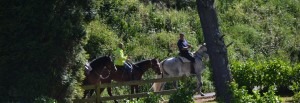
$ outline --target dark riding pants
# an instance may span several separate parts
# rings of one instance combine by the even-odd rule
[[[186,58],[191,61],[191,72],[192,74],[196,74],[195,71],[194,65],[195,61],[195,58],[190,55],[192,54],[188,53],[180,53],[180,56],[182,56]]]
[[[192,54],[188,53],[180,53],[180,56],[184,57],[191,61],[193,63],[195,63],[195,58],[190,55]]]
[[[127,72],[129,73],[132,72],[132,68],[131,64],[129,64],[125,62],[123,66],[116,65],[117,68],[119,69],[119,68],[123,69]]]

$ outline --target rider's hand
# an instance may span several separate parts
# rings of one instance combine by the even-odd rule
[[[131,60],[131,56],[127,56],[127,60],[130,61]]]

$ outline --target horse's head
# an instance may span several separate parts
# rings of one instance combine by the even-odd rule
[[[207,48],[205,43],[203,43],[203,44],[199,46],[199,48],[195,53],[196,56],[203,57],[205,59],[207,59],[209,55],[207,53]]]
[[[162,73],[160,69],[160,64],[158,59],[151,59],[151,67],[154,71],[156,74],[160,75]]]

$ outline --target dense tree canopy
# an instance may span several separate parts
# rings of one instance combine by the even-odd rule
[[[84,26],[85,24],[83,15],[85,8],[89,8],[87,0],[48,0],[44,1],[34,0],[2,0],[0,19],[1,21],[0,29],[1,33],[0,40],[0,54],[1,58],[0,67],[1,78],[0,95],[1,101],[3,100],[12,99],[24,101],[30,101],[40,96],[46,96],[57,99],[60,101],[65,101],[80,95],[77,94],[79,82],[83,77],[82,67],[86,59],[84,49],[83,51],[83,46],[86,34]]]

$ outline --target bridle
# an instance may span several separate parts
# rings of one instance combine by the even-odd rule
[[[105,70],[108,68],[106,67],[108,66],[104,65],[102,71],[101,69],[100,74],[96,69],[94,73],[98,76],[99,76],[99,79],[106,79],[110,76],[111,72],[110,70],[107,70],[108,71],[108,75],[105,77],[104,77],[101,75],[104,71]],[[90,66],[90,68],[91,68],[91,67]]]
[[[154,68],[159,68],[159,72],[160,72],[159,74],[163,74],[161,73],[160,69],[160,64],[158,64],[158,67],[153,65],[152,60],[151,61],[151,68],[156,72],[158,71],[153,69]],[[156,63],[160,63],[156,60],[155,58]]]

